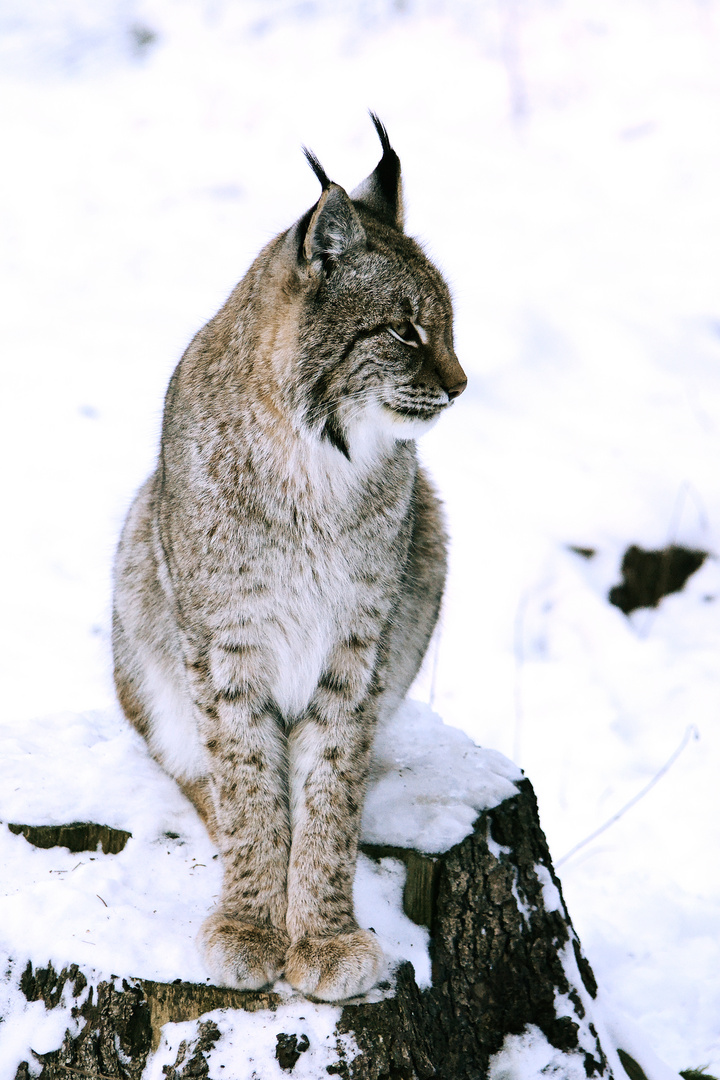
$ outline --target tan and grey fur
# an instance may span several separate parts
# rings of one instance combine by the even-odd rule
[[[148,741],[151,752],[193,801],[221,852],[224,870],[223,896],[199,933],[209,970],[217,982],[257,989],[283,974],[296,989],[319,999],[338,1000],[367,991],[382,974],[383,956],[374,934],[359,928],[353,913],[352,889],[365,784],[375,725],[396,708],[417,672],[437,617],[445,576],[445,538],[438,502],[416,459],[415,440],[465,387],[465,377],[453,352],[451,301],[441,275],[402,230],[400,164],[379,121],[373,117],[384,150],[380,164],[351,196],[329,180],[312,154],[305,152],[324,189],[316,206],[264,249],[219,312],[195,337],[173,374],[166,397],[159,462],[130,509],[117,553],[113,629],[116,687],[125,714]]]

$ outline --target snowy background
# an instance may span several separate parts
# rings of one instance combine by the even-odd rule
[[[2,390],[2,715],[9,746],[30,755],[86,724],[33,719],[99,710],[98,726],[113,725],[109,638],[110,568],[116,537],[133,492],[153,465],[166,380],[193,333],[219,306],[262,245],[315,202],[318,187],[299,149],[312,146],[332,178],[351,188],[375,166],[379,148],[366,109],[378,111],[403,162],[409,226],[447,275],[456,301],[456,349],[470,379],[467,393],[422,443],[421,452],[445,499],[452,538],[452,569],[440,635],[415,694],[479,743],[513,757],[532,779],[571,915],[605,994],[674,1069],[703,1066],[720,1075],[720,569],[715,556],[673,597],[628,619],[606,601],[626,545],[684,543],[720,555],[720,5],[716,0],[236,0],[0,0],[0,250]],[[563,863],[562,857],[646,786],[680,746],[672,768],[619,822]],[[18,788],[16,758],[4,754],[0,792]],[[589,561],[571,552],[569,544],[597,550]]]

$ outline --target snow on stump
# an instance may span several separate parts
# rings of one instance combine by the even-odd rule
[[[26,966],[18,986],[27,1001],[43,1001],[48,1010],[63,1008],[69,1021],[62,1046],[20,1064],[15,1080],[38,1076],[43,1080],[85,1075],[128,1080],[201,1077],[266,1080],[274,1076],[320,1077],[334,1074],[352,1080],[407,1080],[439,1077],[448,1080],[512,1080],[551,1074],[561,1080],[625,1076],[616,1046],[610,1045],[596,1005],[596,984],[569,918],[551,862],[530,782],[502,755],[479,749],[458,730],[445,727],[428,709],[410,702],[378,740],[364,819],[363,851],[372,858],[401,858],[407,868],[403,905],[408,916],[429,927],[432,985],[418,985],[412,964],[403,961],[380,988],[343,1006],[316,1004],[276,987],[274,992],[248,993],[190,983],[115,978],[70,967],[58,972]]]

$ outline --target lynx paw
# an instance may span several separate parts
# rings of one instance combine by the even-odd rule
[[[257,990],[273,983],[282,973],[289,940],[285,933],[276,929],[256,926],[223,911],[216,911],[205,920],[197,938],[211,976],[217,984],[245,990]]]
[[[285,977],[292,986],[307,996],[326,1001],[337,1001],[365,993],[379,980],[384,968],[384,955],[375,935],[368,931],[359,929],[354,931],[330,937],[305,937],[294,943],[288,951],[285,963]]]

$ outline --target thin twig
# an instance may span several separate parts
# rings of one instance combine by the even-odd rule
[[[582,848],[595,839],[621,818],[630,809],[643,798],[668,771],[685,749],[691,738],[699,739],[699,732],[696,726],[692,724],[687,727],[681,742],[668,760],[642,790],[638,793],[616,813],[591,834],[573,847],[565,855],[555,862],[555,867],[558,868]]]

